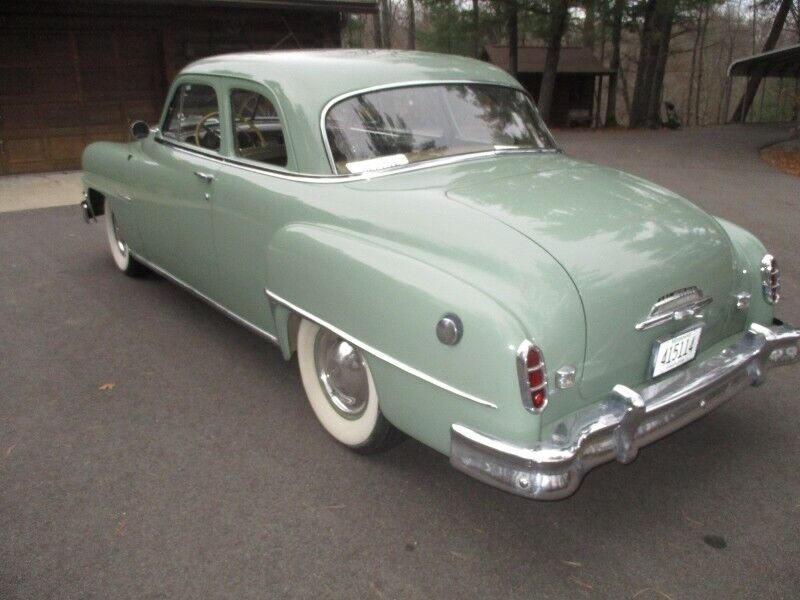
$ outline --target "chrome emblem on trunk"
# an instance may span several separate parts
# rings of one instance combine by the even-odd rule
[[[706,297],[698,287],[693,286],[674,291],[658,299],[651,309],[649,315],[635,326],[636,331],[643,331],[671,321],[679,321],[694,316],[703,308],[713,301],[712,297]]]

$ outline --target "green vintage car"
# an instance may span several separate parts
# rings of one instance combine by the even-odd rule
[[[245,326],[277,344],[288,361],[296,353],[305,392],[322,426],[338,441],[363,454],[386,449],[409,435],[448,456],[457,469],[501,489],[530,498],[555,499],[574,493],[586,471],[607,460],[632,461],[639,448],[708,413],[745,386],[760,384],[769,368],[798,361],[800,331],[773,319],[780,286],[776,261],[749,232],[704,212],[672,192],[630,175],[571,159],[558,149],[529,96],[515,79],[491,65],[465,58],[413,52],[337,50],[234,54],[201,60],[185,68],[172,84],[159,125],[133,124],[130,144],[96,143],[85,149],[83,213],[89,222],[104,214],[113,260],[129,276],[152,270],[181,285]]]

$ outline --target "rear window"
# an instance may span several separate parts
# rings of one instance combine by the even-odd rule
[[[529,97],[522,91],[509,87],[481,84],[434,84],[389,89],[365,93],[348,98],[330,108],[325,118],[326,134],[337,173],[356,173],[393,167],[437,158],[485,151],[554,150],[555,145]]]

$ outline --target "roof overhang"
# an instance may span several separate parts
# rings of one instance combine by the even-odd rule
[[[763,77],[780,77],[795,78],[800,77],[800,44],[738,59],[731,63],[728,69],[728,77],[757,75]]]
[[[377,0],[102,0],[103,3],[138,4],[149,3],[167,5],[186,5],[220,7],[260,8],[290,8],[312,10],[327,10],[344,12],[367,13],[375,13],[378,9]],[[101,0],[79,0],[85,3],[100,2]]]
[[[565,46],[561,49],[556,73],[567,75],[611,75],[612,71],[604,66],[595,56],[591,48],[587,47]],[[543,73],[548,48],[539,46],[519,46],[517,55],[518,61],[517,70],[518,74],[539,74]],[[483,50],[483,57],[496,66],[509,72],[509,47],[502,45],[486,45]]]

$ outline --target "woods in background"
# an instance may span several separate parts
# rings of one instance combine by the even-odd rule
[[[596,125],[627,124],[632,127],[657,127],[664,121],[664,101],[674,105],[684,124],[705,124],[739,120],[759,95],[760,116],[765,120],[797,119],[798,92],[796,80],[786,85],[752,79],[748,85],[736,83],[731,93],[733,112],[727,113],[726,70],[732,59],[800,42],[800,0],[378,0],[380,10],[377,16],[351,16],[346,23],[343,37],[346,45],[357,47],[410,48],[479,57],[485,44],[508,44],[510,72],[516,73],[517,46],[539,46],[548,49],[537,102],[545,120],[550,113],[558,61],[562,46],[591,46],[596,57],[615,74],[596,88]]]

